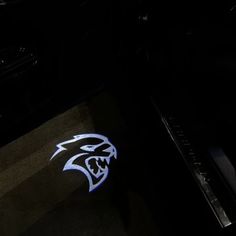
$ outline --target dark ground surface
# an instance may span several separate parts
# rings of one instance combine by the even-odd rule
[[[47,123],[1,149],[1,154],[1,207],[1,235],[156,235],[173,235],[186,234],[197,235],[205,233],[220,233],[221,231],[202,195],[173,145],[161,125],[159,118],[146,107],[140,110],[140,106],[143,102],[133,104],[132,98],[120,109],[122,99],[116,97],[108,92],[103,92],[62,115],[51,120]],[[55,148],[55,144],[70,138],[75,134],[88,132],[101,133],[109,137],[116,146],[118,153],[118,159],[113,161],[110,170],[110,175],[106,182],[96,191],[89,193],[87,182],[82,174],[74,172],[62,172],[63,159],[53,162],[48,161]]]

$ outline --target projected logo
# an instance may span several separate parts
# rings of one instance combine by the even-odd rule
[[[109,141],[107,137],[99,134],[82,134],[80,135],[73,136],[73,139],[68,140],[64,142],[57,144],[57,149],[50,159],[51,160],[53,159],[61,153],[66,151],[68,152],[70,151],[69,146],[73,144],[78,144],[78,148],[76,145],[76,154],[71,156],[64,166],[63,171],[76,170],[80,171],[87,177],[89,184],[89,192],[95,189],[103,183],[106,179],[108,175],[109,171],[109,165],[112,158],[117,159],[117,151],[113,144]]]

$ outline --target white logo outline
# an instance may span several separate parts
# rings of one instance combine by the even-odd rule
[[[56,145],[57,149],[51,157],[50,161],[54,159],[60,153],[67,150],[65,145],[77,142],[84,139],[88,138],[92,138],[97,139],[101,141],[99,144],[93,145],[90,144],[81,146],[80,150],[84,151],[84,152],[77,154],[69,158],[69,159],[63,167],[63,171],[76,170],[80,171],[87,177],[89,184],[89,192],[93,191],[105,181],[108,176],[109,170],[108,166],[112,157],[117,158],[117,151],[115,147],[108,139],[108,138],[100,134],[90,133],[82,134],[73,136],[73,139],[68,140],[60,143]],[[85,167],[74,163],[74,161],[81,157],[88,155],[88,153],[95,152],[93,151],[97,150],[95,149],[105,144],[109,146],[109,147],[102,151],[109,154],[108,156],[92,155],[85,159]],[[92,159],[95,159],[95,162],[98,168],[96,174],[88,162]],[[106,166],[101,166],[97,161],[102,161]],[[93,179],[99,180],[95,184]]]

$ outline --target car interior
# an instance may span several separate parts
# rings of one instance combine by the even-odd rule
[[[234,1],[162,1],[141,0],[123,1],[102,1],[84,0],[68,3],[61,1],[0,0],[0,19],[1,23],[0,52],[0,236],[58,235],[117,236],[215,235],[234,235],[236,231],[236,167],[234,141],[236,132],[235,119],[236,96],[235,92],[236,54],[235,38],[236,6]]]

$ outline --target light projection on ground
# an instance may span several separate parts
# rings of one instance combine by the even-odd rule
[[[60,153],[64,153],[69,151],[69,145],[75,143],[73,144],[78,144],[78,149],[76,149],[76,154],[69,158],[69,159],[64,166],[63,171],[76,170],[81,172],[87,177],[89,184],[89,193],[95,189],[99,186],[105,181],[108,176],[109,170],[109,165],[112,158],[117,159],[117,151],[113,144],[108,140],[108,138],[102,135],[98,134],[88,133],[90,134],[84,134],[76,135],[71,139],[60,143],[56,145],[57,149],[51,157],[50,160],[52,160],[57,157]]]

